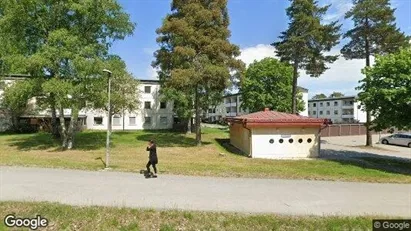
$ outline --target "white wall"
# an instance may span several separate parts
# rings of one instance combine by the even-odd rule
[[[302,99],[304,102],[304,111],[300,112],[300,115],[304,116],[308,116],[308,92],[303,92],[302,95]]]
[[[125,111],[124,115],[121,113],[117,115],[113,115],[112,124],[112,130],[122,130],[124,126],[124,130],[158,129],[171,129],[173,126],[173,102],[166,102],[166,109],[161,109],[160,106],[161,99],[159,93],[160,86],[158,82],[147,82],[141,81],[139,88],[140,93],[136,97],[140,97],[140,106],[138,110],[134,112]],[[108,117],[106,112],[99,110],[94,110],[86,112],[87,118],[87,129],[104,130],[107,128]],[[93,122],[95,117],[102,117],[103,121],[102,125],[97,125]],[[144,93],[145,86],[151,86],[151,93]],[[145,109],[145,102],[150,102],[151,109]],[[151,123],[145,123],[145,117],[151,117]],[[130,117],[135,117],[135,124],[130,124]],[[114,117],[118,116],[119,124],[115,123]]]
[[[309,158],[318,157],[319,153],[320,136],[318,134],[320,128],[256,128],[252,128],[252,157],[255,158],[278,159],[288,159]],[[274,143],[269,143],[270,139],[274,139]],[[289,143],[289,139],[293,139],[293,143]],[[280,139],[283,139],[283,143],[279,143]],[[311,143],[308,143],[307,139],[311,139]],[[299,139],[302,139],[302,143],[299,143]]]

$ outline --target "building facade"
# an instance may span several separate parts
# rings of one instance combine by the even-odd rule
[[[308,116],[315,118],[321,118],[330,119],[334,123],[366,123],[366,114],[363,107],[359,101],[358,101],[356,96],[345,96],[343,97],[316,99],[308,100]]]
[[[118,130],[167,129],[172,129],[174,121],[173,103],[169,101],[162,101],[159,93],[160,85],[158,80],[139,80],[139,91],[135,93],[140,100],[140,105],[138,110],[132,112],[124,111],[113,115],[112,120],[112,130]],[[79,113],[79,125],[86,129],[101,130],[106,130],[107,128],[108,116],[106,111],[97,109],[82,109]],[[31,121],[49,120],[51,116],[51,110],[36,111],[36,113],[28,113],[20,117],[22,120]],[[8,76],[3,76],[0,80],[4,83],[0,89],[0,101],[4,90],[4,86],[12,84],[16,81],[22,80],[30,76],[16,75],[10,75]],[[5,109],[0,107],[0,132],[8,129],[11,125],[11,121]],[[71,109],[64,109],[64,117],[68,120],[71,116]],[[35,99],[31,99],[29,103],[31,105],[35,105]]]
[[[223,97],[223,99],[221,103],[215,107],[210,107],[208,111],[205,116],[206,120],[210,122],[220,121],[221,119],[226,118],[239,116],[249,114],[249,110],[244,110],[241,108],[242,100],[242,93],[237,93],[235,94],[227,95]],[[304,102],[304,111],[298,114],[304,116],[308,116],[308,89],[303,88],[298,86],[298,90],[302,93],[302,98]]]

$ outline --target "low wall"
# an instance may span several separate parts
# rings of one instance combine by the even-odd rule
[[[362,124],[331,124],[333,125],[329,125],[323,129],[322,128],[321,135],[322,137],[343,136],[348,136],[365,135],[366,133],[366,127]],[[385,130],[381,131],[381,134],[391,133],[390,132],[390,128]],[[391,131],[392,132],[411,132],[411,131],[400,131],[396,129],[392,130]],[[371,134],[378,134],[379,132],[371,131]]]

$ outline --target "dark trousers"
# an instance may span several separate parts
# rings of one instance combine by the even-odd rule
[[[150,172],[150,165],[152,165],[154,170],[154,173],[157,174],[156,163],[155,162],[153,163],[150,161],[149,160],[146,166],[148,172]]]

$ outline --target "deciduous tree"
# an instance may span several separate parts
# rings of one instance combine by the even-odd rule
[[[411,110],[411,49],[404,49],[399,52],[383,56],[377,56],[376,59],[375,65],[372,67],[365,68],[363,72],[367,77],[361,81],[359,98],[366,106],[371,115],[375,117],[370,128],[377,131],[393,127],[406,130],[411,130],[411,122],[410,118]]]
[[[343,93],[339,92],[333,92],[332,95],[331,93],[329,97],[332,98],[342,97],[345,95]]]
[[[324,94],[322,93],[318,94],[316,94],[316,95],[311,98],[313,99],[324,99],[328,97]]]
[[[244,110],[249,109],[250,112],[260,111],[267,107],[273,110],[290,113],[292,110],[292,99],[291,95],[292,91],[293,69],[291,65],[279,61],[279,60],[272,58],[266,58],[260,61],[256,61],[248,66],[244,77],[241,81],[242,103],[241,105]],[[297,112],[304,111],[304,105],[301,94],[299,94],[298,101]]]

